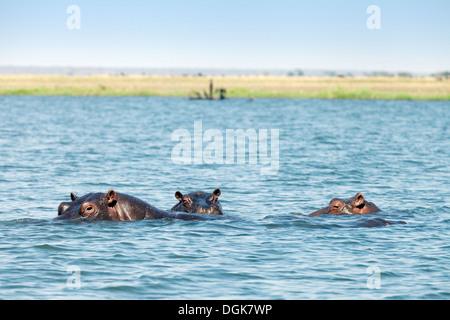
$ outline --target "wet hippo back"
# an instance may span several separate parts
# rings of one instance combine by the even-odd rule
[[[379,217],[378,217],[370,219],[358,221],[355,226],[356,227],[365,227],[369,228],[385,226],[391,225],[402,224],[406,224],[406,222],[402,221],[389,221]]]

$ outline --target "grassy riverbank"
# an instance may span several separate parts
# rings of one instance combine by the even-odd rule
[[[450,101],[450,80],[438,80],[433,78],[367,77],[351,77],[345,78],[257,76],[227,76],[223,77],[212,77],[215,88],[223,87],[227,89],[227,97],[252,98],[315,98],[338,99],[391,99],[414,100],[445,100]],[[202,93],[209,88],[209,77],[180,76],[60,76],[28,75],[0,75],[0,95],[56,95],[79,96],[155,96],[186,97],[191,93],[197,91]]]

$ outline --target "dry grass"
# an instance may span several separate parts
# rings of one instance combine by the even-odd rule
[[[450,100],[450,80],[439,81],[434,78],[365,77],[345,78],[257,76],[227,76],[223,77],[213,77],[215,88],[222,87],[227,88],[227,97],[255,97],[318,98],[371,99]],[[208,90],[210,78],[205,77],[161,76],[56,76],[31,75],[0,75],[0,95],[57,95],[80,96],[88,95],[111,96],[169,96],[186,97],[190,92]]]

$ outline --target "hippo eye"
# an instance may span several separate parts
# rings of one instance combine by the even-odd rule
[[[85,203],[87,204],[84,204],[81,210],[81,215],[85,216],[87,215],[91,215],[95,213],[95,207],[94,205],[90,203]]]
[[[341,202],[337,200],[333,200],[330,204],[330,208],[333,209],[340,209],[342,207],[342,203]]]
[[[191,205],[193,201],[192,200],[189,196],[185,196],[183,199],[183,206],[189,206]]]

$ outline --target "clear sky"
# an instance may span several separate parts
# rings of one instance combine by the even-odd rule
[[[224,1],[206,0],[120,0],[0,0],[0,65],[25,66],[57,66],[195,68],[295,69],[373,70],[427,72],[450,70],[450,0],[419,1],[415,0],[307,0],[228,0]],[[370,15],[366,11],[370,5],[378,5],[381,10],[381,29],[370,30],[365,23]],[[65,11],[69,5],[76,5],[81,9],[79,30],[67,29],[66,22],[70,15]]]

